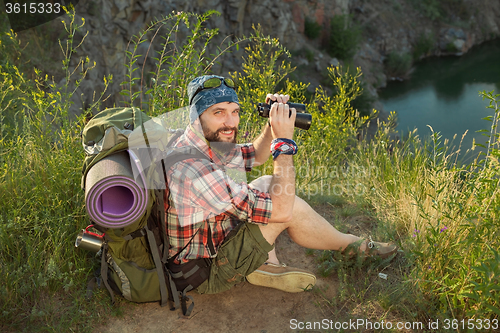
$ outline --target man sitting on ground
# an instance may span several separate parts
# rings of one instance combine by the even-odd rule
[[[280,289],[289,292],[300,292],[314,285],[316,278],[313,273],[281,264],[276,255],[274,244],[279,234],[286,230],[293,241],[306,248],[324,250],[344,250],[348,245],[358,242],[358,251],[387,258],[396,252],[396,245],[363,240],[355,235],[341,233],[315,211],[303,200],[295,195],[295,177],[293,156],[298,148],[293,139],[296,110],[287,105],[289,95],[268,94],[265,102],[275,101],[270,108],[269,121],[258,138],[251,144],[236,144],[240,109],[237,95],[231,79],[213,75],[205,75],[194,79],[188,86],[191,122],[185,132],[173,145],[177,148],[192,146],[202,152],[206,158],[201,159],[193,158],[178,162],[167,170],[168,195],[169,203],[166,210],[167,226],[170,242],[170,255],[177,264],[200,258],[212,258],[209,276],[197,289],[200,293],[219,293],[246,279],[252,284]],[[235,164],[247,171],[266,162],[273,155],[273,175],[262,176],[249,184],[236,180],[233,171]]]

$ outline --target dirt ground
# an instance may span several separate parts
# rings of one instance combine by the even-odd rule
[[[277,253],[280,260],[290,266],[307,269],[317,274],[317,282],[315,288],[311,291],[296,293],[288,293],[273,289],[255,286],[244,282],[223,293],[212,295],[201,295],[194,292],[190,294],[194,299],[195,305],[192,315],[188,318],[183,316],[180,310],[170,311],[168,307],[161,307],[158,303],[136,304],[129,303],[125,307],[125,315],[118,317],[110,317],[105,327],[96,328],[95,332],[118,333],[145,332],[256,332],[264,333],[279,332],[288,332],[294,329],[294,318],[297,322],[320,322],[324,319],[333,320],[338,320],[330,307],[324,304],[338,294],[339,283],[335,275],[327,277],[321,277],[317,272],[318,265],[314,255],[307,254],[305,249],[295,244],[285,232],[278,238],[276,244]],[[369,218],[359,216],[348,220],[348,230],[358,234],[364,232],[360,228],[367,225]],[[331,209],[323,207],[320,213],[330,221],[335,215]]]

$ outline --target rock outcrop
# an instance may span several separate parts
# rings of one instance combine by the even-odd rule
[[[220,17],[213,16],[208,23],[208,28],[217,28],[220,32],[214,43],[219,43],[228,36],[250,35],[253,25],[261,24],[263,34],[278,38],[284,46],[293,51],[308,50],[315,55],[313,61],[297,56],[298,62],[311,67],[309,82],[319,84],[320,77],[328,65],[339,63],[324,51],[324,46],[328,43],[330,21],[336,15],[351,14],[354,22],[362,28],[362,40],[352,63],[361,67],[369,90],[375,95],[378,88],[384,87],[387,79],[384,68],[384,60],[393,51],[403,54],[414,52],[422,36],[431,36],[432,47],[420,56],[454,54],[459,55],[464,53],[474,45],[500,36],[500,2],[496,0],[464,0],[456,2],[456,8],[450,7],[445,20],[433,20],[423,7],[417,8],[418,1],[402,0],[375,0],[371,1],[359,0],[208,0],[90,0],[80,2],[77,7],[77,19],[84,17],[86,24],[76,37],[77,41],[88,31],[87,38],[76,55],[84,55],[97,62],[97,66],[82,83],[75,97],[74,112],[91,104],[94,91],[103,91],[102,77],[113,73],[114,80],[107,92],[112,95],[103,106],[111,106],[119,100],[119,84],[125,80],[125,51],[131,38],[147,26],[154,19],[180,11],[200,13],[213,9],[221,13]],[[213,69],[218,73],[223,74],[240,69],[242,51],[225,58],[221,66]],[[312,42],[304,35],[306,20],[316,22],[321,28],[321,35]],[[153,51],[157,46],[144,43],[140,46],[145,52],[151,47]],[[148,67],[155,62],[150,57]],[[140,65],[145,59],[138,59]],[[180,31],[178,38],[183,38]]]

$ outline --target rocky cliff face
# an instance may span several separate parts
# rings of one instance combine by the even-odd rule
[[[278,38],[290,51],[306,50],[315,57],[297,57],[298,63],[311,68],[304,80],[312,81],[312,86],[319,84],[319,79],[327,66],[338,61],[328,56],[323,47],[328,42],[330,21],[336,15],[349,14],[362,29],[362,40],[353,60],[353,65],[361,67],[369,90],[375,95],[378,88],[383,87],[388,79],[383,62],[392,51],[402,54],[414,52],[422,36],[432,36],[432,48],[421,55],[462,54],[475,44],[500,36],[500,0],[466,0],[458,1],[446,0],[440,1],[448,6],[433,12],[432,2],[411,0],[233,0],[91,0],[80,2],[77,8],[77,18],[84,17],[86,24],[80,36],[89,31],[86,41],[78,51],[78,55],[86,55],[97,62],[97,66],[82,84],[75,99],[75,111],[90,104],[94,90],[100,91],[103,87],[102,77],[113,73],[114,81],[108,92],[113,96],[106,102],[110,107],[118,98],[119,84],[125,79],[125,50],[131,37],[146,27],[154,18],[181,11],[202,13],[212,8],[220,12],[222,16],[210,18],[209,27],[219,29],[218,42],[230,35],[240,36],[251,34],[253,25],[261,24],[263,34]],[[214,70],[221,74],[240,69],[241,53],[235,53]],[[322,27],[320,37],[311,42],[304,33],[306,19]],[[140,47],[150,47],[146,43]]]

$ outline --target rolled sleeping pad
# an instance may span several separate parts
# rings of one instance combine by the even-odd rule
[[[144,180],[140,178],[135,180],[131,164],[131,160],[127,152],[123,151],[104,158],[91,167],[86,176],[85,199],[87,213],[93,222],[105,228],[121,228],[132,224],[140,219],[146,211],[149,198],[147,189],[143,186]]]

